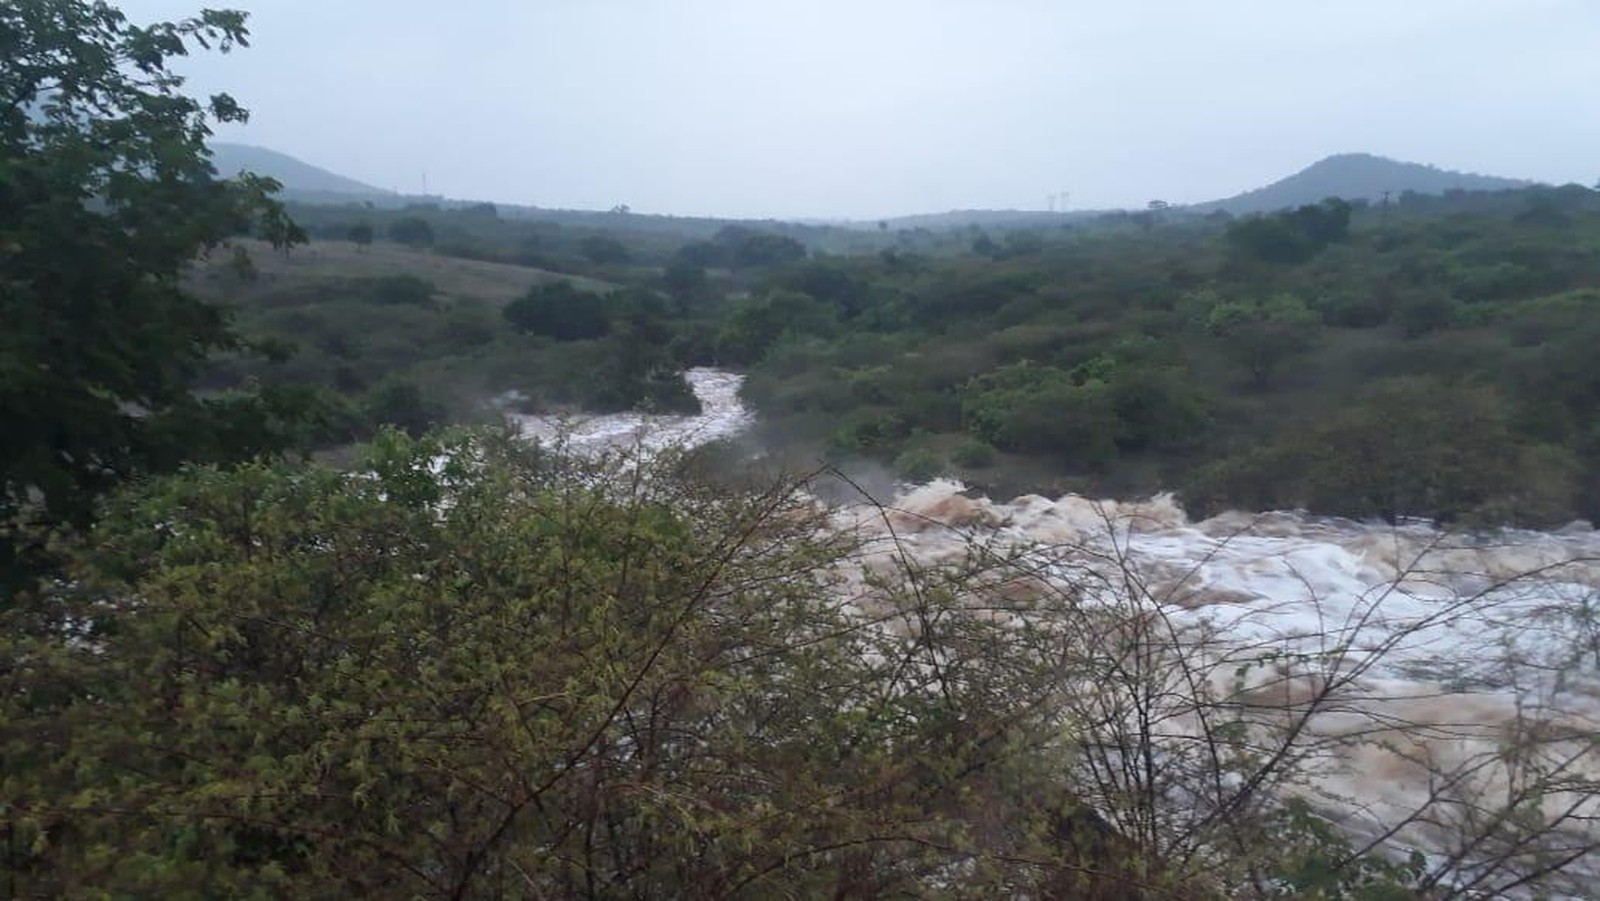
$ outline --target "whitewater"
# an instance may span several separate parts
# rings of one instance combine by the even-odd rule
[[[1247,723],[1263,748],[1290,733],[1308,776],[1274,789],[1305,798],[1331,814],[1356,842],[1403,853],[1416,849],[1475,893],[1512,893],[1525,870],[1477,861],[1530,850],[1497,822],[1495,801],[1541,829],[1541,853],[1573,876],[1557,894],[1586,898],[1599,866],[1587,852],[1600,837],[1600,535],[1583,522],[1551,532],[1512,530],[1458,534],[1425,523],[1387,524],[1311,516],[1300,512],[1228,513],[1194,522],[1170,495],[1134,502],[1026,495],[1002,502],[971,495],[956,481],[901,486],[895,497],[832,504],[827,513],[835,527],[861,537],[863,571],[960,564],[978,553],[1005,563],[997,587],[1011,602],[1007,616],[1025,617],[1030,599],[1071,592],[1075,610],[1117,611],[1123,620],[1159,623],[1161,653],[1179,661],[1194,678],[1168,702],[1161,734],[1144,737],[1174,755],[1223,712]],[[738,399],[741,375],[699,368],[686,374],[704,410],[697,416],[517,417],[525,436],[547,440],[561,434],[580,453],[624,447],[692,446],[739,435],[755,421]],[[1459,837],[1476,828],[1500,837],[1463,848]],[[865,579],[848,584],[866,610],[873,601]]]

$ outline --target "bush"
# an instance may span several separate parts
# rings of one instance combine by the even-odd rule
[[[996,453],[996,448],[986,442],[975,439],[971,439],[958,446],[952,454],[952,460],[959,466],[970,468],[986,468],[993,465]]]
[[[435,299],[437,288],[432,282],[416,276],[403,274],[349,279],[346,283],[347,288],[367,302],[382,305],[432,308],[437,305]]]
[[[1142,571],[1127,542],[1138,512],[1107,519],[1112,545],[1014,546],[979,535],[948,545],[890,538],[888,526],[930,524],[892,509],[846,531],[808,499],[817,485],[784,477],[741,491],[701,482],[681,457],[575,459],[502,436],[455,434],[413,441],[386,430],[348,471],[313,465],[196,466],[114,498],[93,535],[56,535],[64,573],[0,613],[0,727],[8,888],[18,897],[692,897],[1363,898],[1427,898],[1471,883],[1486,897],[1583,894],[1583,856],[1594,857],[1591,724],[1565,714],[1585,689],[1520,681],[1546,662],[1506,649],[1508,715],[1482,731],[1448,719],[1451,755],[1415,754],[1441,734],[1433,692],[1422,701],[1372,691],[1390,653],[1529,609],[1482,595],[1440,601],[1423,620],[1380,616],[1384,596],[1339,599],[1349,616],[1229,636],[1225,622],[1176,613],[1168,564]],[[1403,852],[1350,835],[1324,811],[1323,776],[1345,779],[1351,759],[1414,777],[1420,787],[1358,812]],[[1546,647],[1560,618],[1526,627]],[[1558,793],[1564,805],[1552,814],[1529,808]],[[952,496],[944,513],[974,513]]]
[[[394,379],[383,384],[369,394],[364,405],[364,412],[369,421],[377,425],[390,425],[398,428],[413,436],[419,436],[445,419],[445,411],[441,405],[425,397],[420,387],[409,381]]]
[[[899,455],[894,462],[894,470],[899,477],[908,481],[920,483],[929,481],[944,473],[946,466],[944,459],[934,452],[925,448],[914,448]]]
[[[397,243],[413,247],[430,247],[434,241],[434,230],[427,220],[414,216],[397,219],[389,228],[388,233],[391,240]]]
[[[503,318],[518,331],[550,337],[560,341],[589,340],[602,337],[610,332],[611,325],[601,296],[577,290],[570,282],[563,280],[533,287],[524,296],[509,303],[502,310]]]
[[[1442,291],[1424,291],[1404,297],[1394,315],[1406,338],[1417,338],[1452,325],[1461,306],[1447,293]]]
[[[962,420],[969,433],[1000,448],[1047,455],[1094,469],[1105,469],[1117,458],[1117,441],[1123,430],[1109,385],[1095,379],[1078,385],[1066,371],[1024,363],[1008,366],[972,380],[961,392]]]
[[[616,239],[608,235],[592,235],[583,239],[579,244],[580,252],[591,262],[597,265],[625,264],[631,261],[632,256],[626,246]]]

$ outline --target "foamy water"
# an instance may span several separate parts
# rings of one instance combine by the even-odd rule
[[[740,434],[752,424],[753,418],[737,397],[744,375],[711,368],[697,368],[686,371],[685,378],[703,408],[699,415],[625,413],[615,414],[580,414],[563,417],[509,413],[507,417],[520,428],[524,436],[545,441],[564,439],[570,449],[584,454],[638,446],[650,451],[675,446],[692,447]]]
[[[1228,514],[1192,523],[1170,496],[1137,503],[1023,496],[1006,503],[965,496],[959,483],[938,481],[904,491],[889,504],[865,503],[836,509],[833,521],[868,542],[867,568],[970,563],[975,549],[997,563],[1018,618],[1028,617],[1028,596],[1073,597],[1047,615],[1080,622],[1085,648],[1086,668],[1103,667],[1106,677],[1071,687],[1097,722],[1084,738],[1088,745],[1146,743],[1157,760],[1194,761],[1195,748],[1221,722],[1247,723],[1250,748],[1267,758],[1281,749],[1294,759],[1299,778],[1267,784],[1281,795],[1297,794],[1336,819],[1355,840],[1403,854],[1416,849],[1448,876],[1442,884],[1500,892],[1536,865],[1534,855],[1514,867],[1495,863],[1505,852],[1544,847],[1547,862],[1600,840],[1600,535],[1582,524],[1554,533],[1518,531],[1456,536],[1419,523],[1395,527],[1287,513]],[[1099,802],[1114,823],[1127,793],[1147,790],[1221,807],[1233,801],[1201,780],[1174,774],[1151,786],[1110,779]],[[1573,881],[1555,886],[1557,897],[1594,897],[1583,883],[1600,869],[1600,850],[1564,864]],[[1141,705],[1161,723],[1156,730],[1110,719]],[[1253,773],[1243,765],[1229,774],[1240,785]],[[871,591],[857,582],[863,605],[871,607]],[[1174,830],[1195,819],[1174,813]]]
[[[1600,534],[1581,524],[1556,532],[1506,531],[1474,535],[1447,534],[1423,523],[1396,526],[1314,517],[1292,512],[1230,513],[1195,522],[1168,495],[1137,503],[1026,495],[1006,502],[966,496],[960,484],[943,480],[902,490],[896,498],[834,506],[832,524],[863,538],[865,571],[969,563],[976,548],[1012,569],[998,583],[1019,617],[1028,616],[1028,598],[1050,593],[1075,599],[1051,615],[1082,616],[1085,623],[1160,624],[1140,641],[1156,641],[1159,667],[1181,660],[1189,681],[1164,682],[1162,732],[1145,736],[1159,758],[1181,759],[1217,716],[1243,720],[1263,750],[1292,746],[1300,779],[1266,784],[1279,794],[1298,794],[1338,820],[1350,836],[1397,851],[1421,850],[1457,887],[1478,879],[1478,892],[1512,884],[1524,870],[1475,863],[1525,848],[1511,828],[1498,825],[1502,807],[1518,807],[1518,822],[1538,824],[1553,859],[1596,840],[1600,801]],[[737,399],[741,375],[699,368],[687,376],[705,411],[699,416],[518,417],[526,436],[548,439],[563,434],[580,453],[630,446],[694,445],[739,434],[754,421]],[[1086,684],[1072,689],[1114,711],[1116,684]],[[1205,808],[1205,786],[1165,785],[1159,789]],[[1592,879],[1600,866],[1578,853],[1565,869]],[[845,582],[866,610],[873,592],[859,575]],[[1591,897],[1582,881],[1553,887],[1560,896]],[[1104,722],[1115,740],[1129,741],[1123,723]],[[1129,630],[1117,625],[1102,643],[1112,647]],[[1115,793],[1107,793],[1104,812],[1117,823]],[[1494,840],[1472,845],[1465,837],[1488,829]]]

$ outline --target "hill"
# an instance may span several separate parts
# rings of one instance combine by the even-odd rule
[[[1228,198],[1192,205],[1188,209],[1201,213],[1221,210],[1235,214],[1267,212],[1315,202],[1331,196],[1347,199],[1381,200],[1386,192],[1396,197],[1407,191],[1423,194],[1440,194],[1454,190],[1477,191],[1499,191],[1528,187],[1536,183],[1530,181],[1458,172],[1416,163],[1398,161],[1366,153],[1346,153],[1327,157],[1297,173],[1268,185]]]
[[[215,168],[222,176],[231,176],[244,170],[275,179],[284,185],[283,195],[289,199],[343,201],[394,197],[394,193],[337,174],[304,162],[289,155],[257,146],[214,142],[211,146]]]

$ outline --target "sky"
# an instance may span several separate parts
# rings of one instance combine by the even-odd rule
[[[249,10],[253,46],[227,55],[199,54],[180,65],[197,94],[226,90],[253,112],[249,125],[219,130],[218,139],[261,145],[385,189],[549,207],[765,218],[863,218],[974,208],[1046,209],[1052,195],[1066,194],[1065,208],[1089,209],[1210,200],[1260,186],[1336,152],[1367,152],[1469,172],[1594,185],[1600,174],[1600,9],[1595,0],[651,0],[123,0],[118,5],[136,22],[182,17],[205,3]]]

